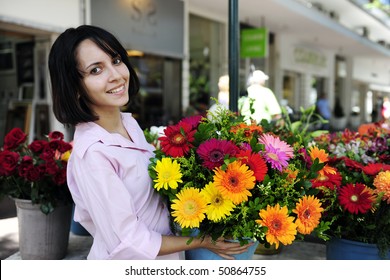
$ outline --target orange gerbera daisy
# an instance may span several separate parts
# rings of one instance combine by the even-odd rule
[[[260,210],[259,215],[261,219],[255,221],[259,224],[268,228],[266,234],[266,238],[267,242],[271,244],[275,244],[276,250],[279,246],[279,242],[285,245],[291,244],[295,239],[297,232],[297,226],[293,223],[294,218],[288,216],[288,209],[286,206],[280,207],[278,203],[274,206],[267,205],[266,211],[265,209]]]
[[[313,196],[305,196],[299,200],[296,204],[296,208],[292,211],[297,214],[297,218],[295,222],[297,226],[298,232],[305,234],[310,234],[317,226],[321,217],[321,213],[324,209],[322,208],[319,200]]]
[[[232,127],[231,126],[230,132],[234,133],[235,134],[239,132],[239,131],[243,131],[246,138],[247,137],[248,139],[253,136],[254,133],[260,134],[263,132],[263,128],[262,127],[255,124],[248,125],[244,123],[241,123]]]
[[[226,171],[219,167],[214,169],[215,174],[214,177],[214,184],[216,188],[220,191],[225,198],[232,200],[234,204],[238,204],[244,201],[248,201],[248,196],[252,196],[249,190],[254,188],[255,184],[255,179],[253,171],[251,171],[247,165],[241,163],[241,161],[235,161],[227,165]]]
[[[328,154],[324,149],[320,149],[316,146],[312,146],[308,151],[310,156],[313,162],[316,159],[320,160],[319,161],[319,163],[325,163],[329,161]],[[325,173],[332,174],[336,174],[336,169],[332,167],[327,164],[325,164],[325,166],[319,172],[320,175],[323,175]]]

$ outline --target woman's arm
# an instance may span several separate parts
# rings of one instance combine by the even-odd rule
[[[202,248],[209,249],[223,258],[228,259],[233,259],[235,258],[231,255],[244,253],[247,249],[255,243],[250,243],[242,246],[238,243],[228,242],[224,241],[224,238],[219,238],[216,242],[212,242],[212,240],[209,236],[203,239],[194,238],[190,244],[186,244],[190,237],[168,236],[162,236],[162,242],[160,250],[158,255],[164,255],[172,253],[186,250]]]

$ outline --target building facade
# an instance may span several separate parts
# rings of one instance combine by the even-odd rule
[[[30,140],[42,137],[51,129],[65,130],[56,122],[51,111],[50,86],[47,70],[47,58],[50,47],[57,36],[67,28],[85,24],[97,25],[109,30],[117,36],[126,48],[141,81],[141,92],[125,110],[132,111],[144,129],[152,125],[165,125],[175,121],[185,115],[204,113],[213,102],[210,97],[217,98],[218,77],[229,72],[228,50],[229,2],[235,0],[116,0],[112,1],[96,0],[12,0],[0,0],[0,140],[12,127],[19,126],[29,133]],[[265,49],[261,54],[242,56],[240,60],[239,78],[240,92],[244,94],[248,75],[255,69],[261,69],[270,76],[268,85],[275,93],[281,104],[286,104],[295,110],[313,105],[319,92],[326,92],[333,110],[336,99],[341,101],[349,127],[355,128],[359,123],[374,121],[380,99],[390,95],[390,41],[390,28],[384,20],[373,15],[371,10],[366,10],[363,1],[339,0],[335,1],[275,0],[269,1],[239,0],[238,5],[240,32],[250,29],[261,29],[266,32],[261,44]]]

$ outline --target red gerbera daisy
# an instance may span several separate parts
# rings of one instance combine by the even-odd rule
[[[260,182],[264,180],[265,175],[267,174],[268,168],[264,159],[257,153],[253,153],[252,154],[250,150],[245,150],[244,152],[243,150],[238,153],[236,157],[240,159],[242,163],[243,163],[249,166],[250,170],[252,170],[256,179],[256,181]]]
[[[375,198],[371,189],[369,189],[366,185],[359,183],[354,184],[348,184],[340,189],[339,198],[340,205],[346,210],[351,213],[354,214],[362,213],[363,214],[368,212],[372,207],[373,201],[374,203]]]
[[[213,138],[200,144],[197,150],[197,153],[203,161],[203,166],[211,170],[215,168],[215,167],[219,167],[224,163],[224,159],[226,155],[234,156],[238,153],[239,149],[230,141],[224,140],[220,140]]]
[[[328,189],[333,190],[337,187],[341,186],[342,178],[341,174],[337,171],[335,174],[326,172],[324,173],[319,173],[318,177],[312,180],[311,180],[313,188],[317,188],[324,187]]]
[[[361,170],[363,167],[363,165],[362,164],[347,157],[342,157],[343,162],[344,160],[345,165],[351,169],[357,170]]]
[[[166,127],[168,128],[164,129],[165,136],[158,137],[161,142],[161,148],[163,152],[169,156],[176,157],[180,157],[185,155],[193,146],[191,143],[194,141],[194,135],[197,130],[192,130],[191,124],[184,122],[176,125]]]
[[[363,172],[367,175],[373,176],[377,175],[380,171],[385,171],[390,170],[390,165],[388,165],[380,163],[371,163],[364,167],[363,168]]]

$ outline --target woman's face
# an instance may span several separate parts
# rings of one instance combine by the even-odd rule
[[[83,74],[83,82],[88,95],[92,104],[90,104],[91,108],[96,114],[100,116],[104,113],[115,111],[122,106],[128,103],[129,99],[128,91],[129,83],[129,71],[127,67],[122,61],[120,57],[111,57],[97,46],[93,41],[87,39],[80,43],[80,44],[76,50],[76,57],[78,61],[78,68]]]

